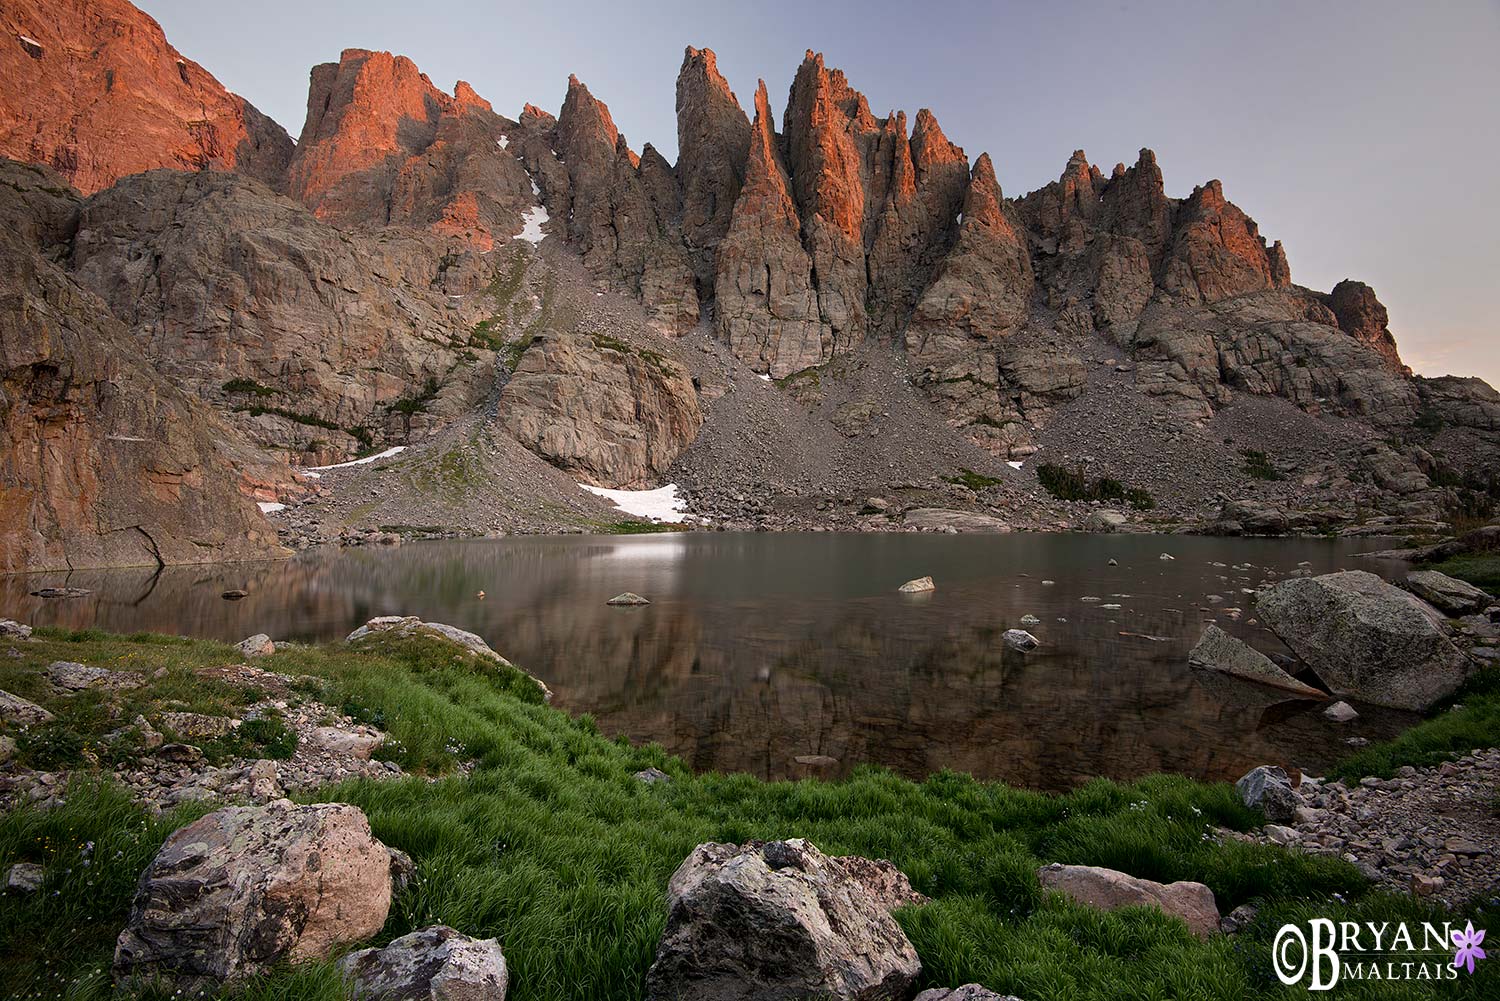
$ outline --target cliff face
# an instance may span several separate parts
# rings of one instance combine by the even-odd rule
[[[172,48],[154,20],[124,0],[8,0],[0,14],[0,157],[48,165],[85,195],[109,186],[123,176],[163,166],[182,170],[233,169],[275,184],[284,172],[294,147],[287,133],[242,98],[227,91],[210,73]]]
[[[32,527],[8,541],[10,565],[65,560],[195,559],[264,551],[272,543],[248,499],[286,487],[284,459],[330,463],[393,444],[416,444],[470,422],[521,444],[575,478],[606,486],[652,486],[683,472],[682,456],[717,416],[740,437],[712,449],[713,481],[738,496],[734,451],[774,426],[798,463],[819,420],[842,442],[921,440],[926,474],[1033,453],[1055,427],[1102,420],[1092,401],[1109,396],[1119,425],[1202,429],[1244,399],[1344,418],[1382,439],[1414,436],[1481,469],[1500,441],[1500,398],[1479,380],[1414,378],[1401,361],[1386,311],[1370,287],[1349,279],[1325,293],[1294,285],[1286,253],[1211,180],[1174,199],[1150,150],[1106,173],[1075,151],[1055,183],[1007,199],[988,153],[971,162],[927,109],[876,116],[843,74],[809,50],[796,72],[779,123],[763,83],[743,109],[708,49],[687,48],[676,81],[679,162],[620,135],[607,105],[573,77],[558,116],[527,104],[512,120],[461,81],[446,93],[403,56],[352,48],[310,72],[307,118],[298,143],[170,47],[153,20],[120,0],[17,0],[0,11],[0,155],[55,166],[59,177],[9,164],[0,203],[11,222],[5,420],[30,446],[9,460],[7,505]],[[1438,460],[1413,444],[1375,478],[1421,489]],[[786,383],[770,415],[734,381],[747,371]],[[165,429],[147,450],[131,427],[152,421]],[[902,382],[882,401],[872,371]],[[837,468],[863,471],[871,457],[850,452]],[[171,516],[136,531],[158,505]]]
[[[189,397],[141,361],[130,333],[104,305],[50,260],[78,225],[79,203],[55,173],[0,160],[0,179],[9,193],[0,203],[0,250],[8,264],[0,278],[0,428],[9,444],[0,460],[0,573],[31,570],[264,559],[284,552],[251,497],[255,484],[273,490],[276,479],[291,479],[289,471],[240,446],[210,407]]]

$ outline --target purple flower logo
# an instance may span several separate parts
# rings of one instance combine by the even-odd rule
[[[1457,950],[1451,965],[1456,970],[1464,967],[1471,975],[1474,970],[1475,959],[1486,959],[1486,953],[1480,946],[1485,937],[1485,930],[1481,929],[1476,931],[1473,927],[1472,922],[1468,922],[1464,931],[1452,931],[1452,937]]]

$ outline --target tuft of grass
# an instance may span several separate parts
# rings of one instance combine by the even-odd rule
[[[386,729],[402,767],[428,774],[395,781],[354,780],[301,798],[354,803],[367,813],[377,838],[412,855],[419,875],[397,899],[376,944],[438,921],[504,943],[515,1001],[638,1000],[666,918],[664,891],[671,873],[698,842],[806,837],[827,852],[891,859],[933,903],[896,914],[923,960],[922,987],[977,982],[1039,1001],[1129,998],[1287,998],[1269,974],[1270,936],[1286,915],[1421,920],[1434,912],[1414,899],[1377,893],[1344,861],[1218,838],[1216,828],[1246,829],[1263,819],[1240,803],[1231,786],[1160,775],[1125,785],[1098,779],[1064,796],[1044,795],[943,771],[917,783],[868,766],[842,781],[765,782],[746,775],[695,774],[660,747],[607,739],[588,716],[575,719],[542,703],[540,689],[521,672],[437,640],[379,638],[361,646],[287,647],[263,662],[270,671],[317,678],[325,700]],[[86,781],[71,786],[55,810],[17,809],[0,817],[0,867],[25,859],[47,869],[42,894],[0,897],[0,978],[18,996],[110,997],[107,964],[140,871],[169,832],[211,808],[199,803],[156,819],[108,784]],[[1212,887],[1221,911],[1254,900],[1268,916],[1238,938],[1195,939],[1176,921],[1148,909],[1097,912],[1041,891],[1036,868],[1051,861],[1107,865],[1153,879],[1197,879]],[[28,676],[64,647],[86,664],[147,650],[172,674],[224,659],[220,644],[133,644],[116,637],[73,638],[45,631],[16,664],[0,664],[0,685]],[[273,970],[225,993],[235,998],[335,1000],[342,989],[329,963]],[[1350,999],[1425,996],[1425,989],[1351,982],[1339,992]],[[1493,996],[1498,974],[1484,964],[1458,987],[1458,997]],[[647,766],[666,770],[673,781],[648,787],[631,776]],[[471,775],[449,774],[460,760],[474,765]]]
[[[227,393],[246,394],[262,397],[267,397],[275,394],[276,390],[259,383],[253,379],[245,378],[236,378],[225,382],[222,386],[222,390]]]
[[[1287,478],[1277,470],[1264,451],[1242,448],[1239,453],[1245,460],[1242,470],[1246,475],[1254,479],[1269,481],[1281,481]]]
[[[1142,488],[1127,487],[1119,481],[1108,477],[1090,479],[1084,472],[1054,464],[1041,464],[1037,470],[1040,483],[1051,495],[1061,500],[1078,501],[1124,501],[1139,510],[1149,510],[1155,507],[1154,497]]]
[[[1000,479],[982,474],[965,467],[960,469],[959,473],[951,476],[942,477],[946,482],[957,485],[961,485],[976,492],[980,492],[990,487],[997,486],[1004,482]]]
[[[1500,746],[1500,667],[1490,666],[1480,671],[1450,700],[1432,716],[1404,732],[1391,741],[1363,748],[1342,762],[1334,771],[1335,776],[1353,780],[1370,775],[1388,778],[1402,765],[1421,767],[1436,765],[1476,749]]]

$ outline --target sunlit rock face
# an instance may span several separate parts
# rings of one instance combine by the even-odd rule
[[[0,156],[49,166],[85,195],[109,186],[121,177],[155,168],[235,170],[274,184],[284,172],[294,147],[285,131],[242,98],[226,90],[209,72],[171,47],[156,21],[124,0],[9,0],[0,11],[0,81]]]

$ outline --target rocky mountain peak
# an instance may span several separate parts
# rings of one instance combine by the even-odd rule
[[[750,143],[750,124],[726,80],[719,74],[713,50],[689,47],[685,54],[676,85],[676,105],[679,157],[677,168],[682,187],[682,230],[702,294],[711,298],[715,250],[725,234],[744,178]]]
[[[934,114],[927,108],[918,109],[914,122],[910,142],[912,160],[917,170],[923,172],[929,171],[940,165],[962,161],[967,163],[963,150],[948,140]]]
[[[1388,327],[1388,312],[1369,285],[1350,279],[1344,279],[1334,286],[1326,301],[1336,316],[1340,329],[1376,350],[1393,368],[1410,373],[1399,357],[1395,340]]]
[[[294,146],[285,131],[242,98],[226,90],[209,72],[171,47],[155,20],[124,0],[8,0],[0,9],[0,31],[7,39],[0,52],[0,155],[50,166],[83,194],[101,190],[121,177],[155,168],[236,170],[273,184],[279,183]]]

